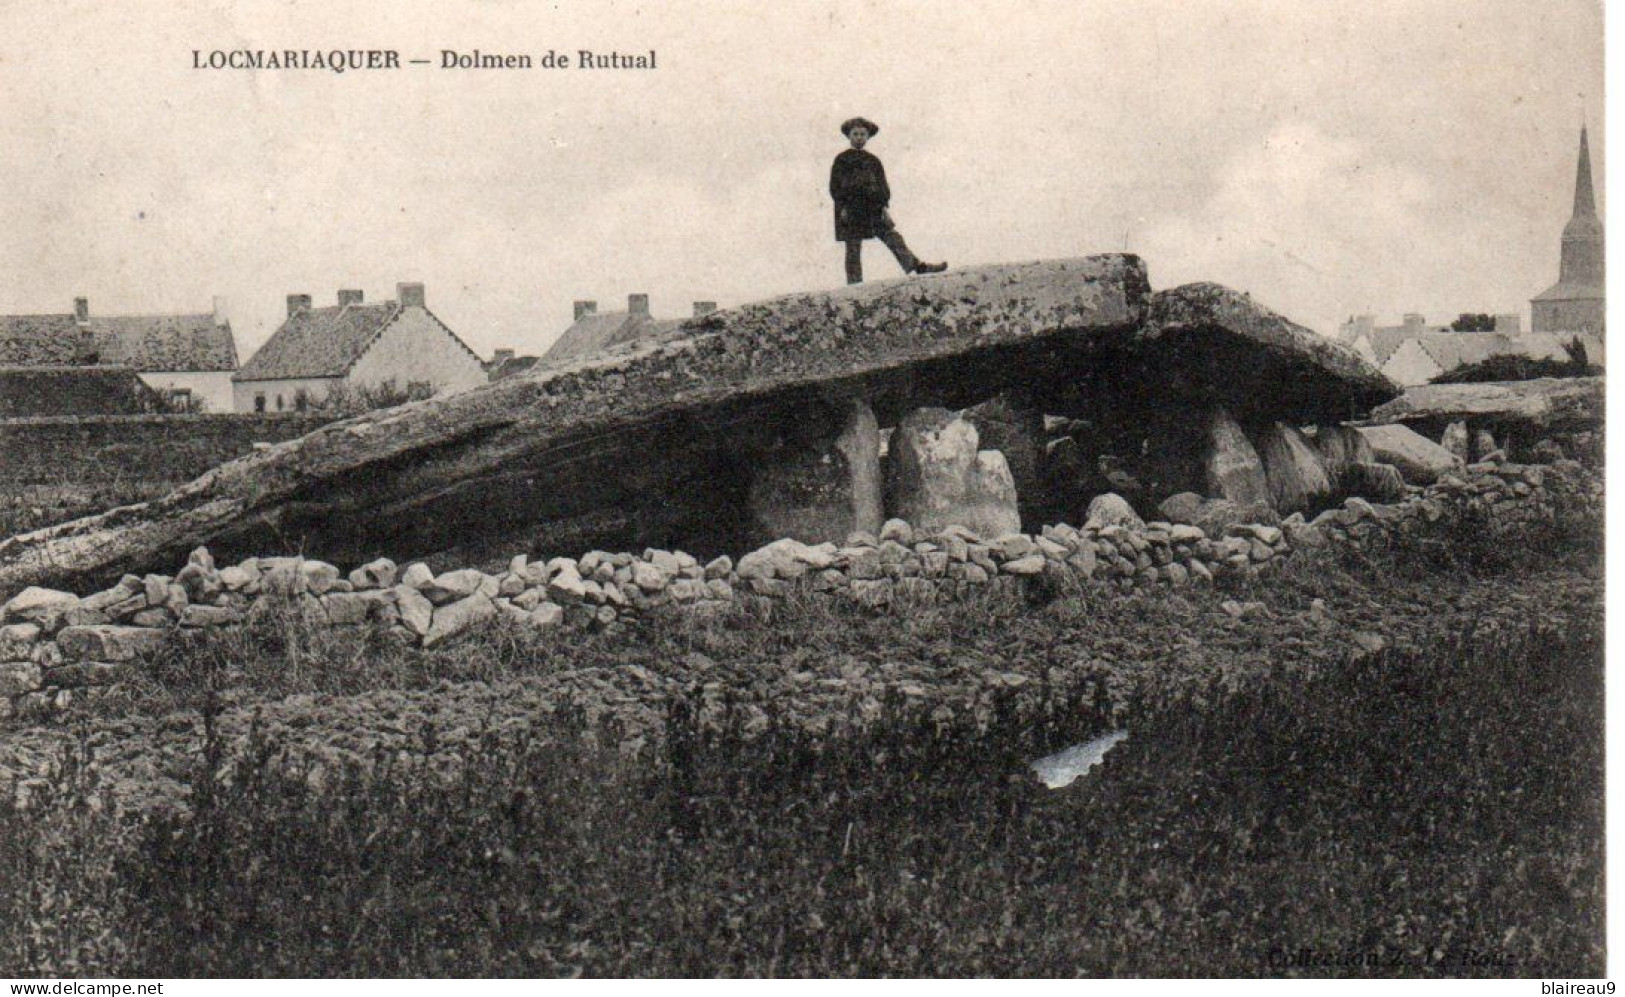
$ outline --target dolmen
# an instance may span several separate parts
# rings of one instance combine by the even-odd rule
[[[0,540],[0,598],[32,585],[79,589],[174,563],[201,545],[228,555],[281,550],[338,563],[494,554],[543,546],[618,549],[652,545],[726,554],[784,535],[814,544],[877,528],[898,507],[952,517],[955,490],[962,487],[989,524],[1015,525],[1002,506],[1018,500],[1009,467],[1036,482],[1050,469],[1046,415],[1090,438],[1073,442],[1091,459],[1135,437],[1135,465],[1122,473],[1147,482],[1151,504],[1177,492],[1292,511],[1334,488],[1370,456],[1341,424],[1398,395],[1398,389],[1360,357],[1227,288],[1203,283],[1152,293],[1144,262],[1131,254],[996,265],[781,297],[699,317],[656,339],[553,364],[468,391],[355,416],[223,465],[155,500]],[[949,424],[961,411],[1002,395],[1040,453],[1012,459],[1016,445],[983,424],[1001,451]],[[946,470],[920,463],[938,452],[955,464]],[[905,452],[915,465],[890,467]]]

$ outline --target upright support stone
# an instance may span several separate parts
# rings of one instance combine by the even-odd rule
[[[1255,433],[1255,444],[1262,458],[1272,503],[1277,511],[1283,515],[1306,510],[1319,500],[1329,496],[1333,490],[1333,483],[1327,474],[1320,455],[1299,430],[1279,421]]]
[[[1207,495],[1227,499],[1241,506],[1270,502],[1270,492],[1262,459],[1242,428],[1224,408],[1216,407],[1208,414],[1206,427],[1208,448],[1203,464],[1206,479]]]
[[[748,502],[756,539],[769,540],[787,537],[809,543],[840,542],[853,531],[878,533],[883,521],[881,479],[879,460],[880,435],[876,415],[866,401],[852,400],[832,420],[839,431],[810,441],[793,441],[768,456],[752,473]]]
[[[1017,492],[1008,464],[1001,452],[980,450],[976,426],[942,408],[925,408],[907,414],[892,434],[885,469],[886,502],[888,514],[906,520],[919,531],[935,532],[954,524],[966,527],[987,539],[1021,531]]]
[[[1440,440],[1440,445],[1464,463],[1469,462],[1472,457],[1470,445],[1470,436],[1467,422],[1458,420],[1450,423],[1446,428]]]
[[[1327,474],[1336,486],[1347,487],[1347,478],[1354,473],[1351,469],[1354,465],[1375,462],[1373,451],[1362,435],[1353,426],[1339,425],[1322,425],[1317,428],[1315,442]]]
[[[980,449],[998,451],[1004,455],[1016,488],[1019,512],[1024,522],[1035,528],[1046,520],[1051,498],[1044,477],[1046,442],[1043,413],[1039,408],[1024,403],[1012,392],[1006,392],[963,411],[960,416],[977,428]]]

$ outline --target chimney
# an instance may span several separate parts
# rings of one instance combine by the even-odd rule
[[[337,293],[337,303],[341,307],[353,304],[359,305],[363,303],[363,290],[352,290],[340,289]]]
[[[1521,335],[1521,315],[1516,313],[1494,315],[1494,333],[1515,337]]]
[[[287,314],[290,319],[299,313],[310,310],[312,300],[309,294],[289,294],[287,298]]]
[[[579,321],[583,316],[596,314],[596,302],[592,300],[576,300],[574,303],[574,320]]]
[[[510,348],[501,348],[494,351],[492,363],[492,367],[498,367],[514,358],[515,354],[514,350]]]
[[[228,302],[225,296],[215,295],[212,300],[212,308],[213,322],[216,327],[226,327],[229,323],[227,315]]]
[[[422,308],[426,307],[425,300],[425,291],[424,284],[420,282],[402,282],[397,284],[397,301],[402,308],[409,307],[417,307]]]
[[[717,310],[717,302],[713,301],[695,301],[693,304],[693,316],[697,318],[713,313]]]
[[[628,296],[628,311],[632,317],[649,317],[649,298],[647,294],[635,293]]]
[[[84,297],[75,297],[74,304],[75,319],[78,324],[84,324],[88,322],[89,316],[88,298]]]

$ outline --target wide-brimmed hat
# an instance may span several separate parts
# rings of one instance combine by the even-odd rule
[[[875,136],[879,130],[878,125],[865,117],[854,117],[843,122],[840,127],[841,133],[849,138],[851,129],[861,126],[867,129],[870,137]]]

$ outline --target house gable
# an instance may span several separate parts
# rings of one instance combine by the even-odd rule
[[[345,380],[359,384],[375,384],[392,380],[402,389],[411,383],[429,383],[438,392],[463,390],[489,382],[482,360],[434,314],[424,307],[408,307],[397,311],[364,346],[345,372]]]

